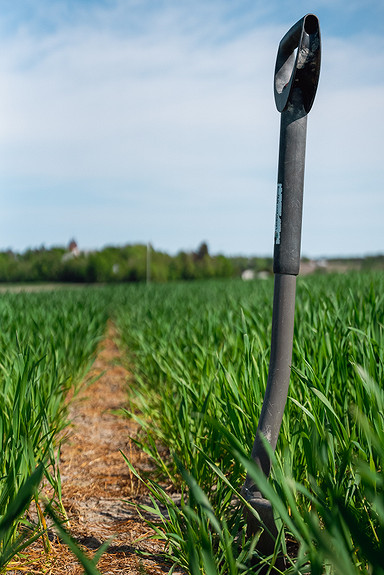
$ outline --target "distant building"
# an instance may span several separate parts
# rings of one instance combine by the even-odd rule
[[[322,259],[323,260],[302,260],[300,264],[300,275],[302,276],[309,275],[315,272],[322,271],[327,271],[327,264],[326,260]]]
[[[77,257],[80,253],[77,243],[74,239],[72,239],[69,244],[68,249],[69,252],[75,257]]]
[[[241,275],[242,280],[247,281],[255,279],[255,271],[251,269],[247,269],[243,271]]]
[[[64,254],[62,258],[62,262],[68,261],[79,256],[80,255],[80,251],[78,247],[77,243],[73,238],[69,243],[68,247],[68,251]]]

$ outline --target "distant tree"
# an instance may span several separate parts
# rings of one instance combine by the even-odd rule
[[[78,256],[80,257],[73,258],[62,262],[60,271],[59,276],[59,280],[63,282],[73,282],[77,283],[90,282],[89,275],[89,265],[88,258],[83,255]]]
[[[197,253],[196,251],[194,255],[196,260],[199,261],[203,260],[205,257],[209,256],[209,252],[207,243],[206,242],[202,242],[198,248]]]
[[[176,255],[177,266],[180,276],[174,279],[178,279],[189,280],[196,279],[197,275],[196,274],[196,269],[194,260],[194,256],[193,254],[181,251]]]
[[[223,255],[215,256],[214,261],[215,277],[220,278],[227,278],[234,277],[235,272],[232,260],[228,258]]]

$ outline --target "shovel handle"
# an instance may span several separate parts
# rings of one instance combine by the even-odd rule
[[[274,92],[276,107],[280,113],[290,105],[296,108],[303,108],[306,115],[311,109],[315,96],[318,84],[320,69],[321,49],[320,30],[318,18],[312,14],[307,14],[288,31],[282,39],[279,45],[276,61],[274,81]]]
[[[319,23],[316,15],[308,14],[296,23],[281,40],[278,50],[275,71],[274,89],[276,106],[281,113],[277,198],[273,273],[294,275],[298,275],[300,266],[301,234],[307,118],[315,97],[319,79],[321,48]]]
[[[271,466],[270,451],[266,449],[265,440],[274,451],[279,434],[288,393],[293,340],[296,280],[299,271],[303,189],[307,115],[314,101],[320,70],[320,35],[318,18],[309,13],[293,26],[283,38],[279,44],[275,70],[275,99],[277,108],[281,116],[277,202],[275,230],[274,267],[275,277],[270,361],[266,391],[252,452],[252,458],[268,478]],[[265,499],[251,476],[247,475],[242,491],[244,498],[258,514],[259,520],[249,513],[247,517],[247,536],[254,535],[263,526],[263,530],[255,548],[266,556],[276,551],[277,530],[270,502]],[[285,568],[283,557],[279,557],[273,573],[282,572]]]

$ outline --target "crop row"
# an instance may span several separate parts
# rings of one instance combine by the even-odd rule
[[[48,293],[37,293],[3,294],[0,300],[0,442],[0,570],[5,569],[13,557],[38,536],[45,535],[45,520],[39,493],[35,488],[44,475],[46,485],[50,486],[51,508],[62,518],[66,518],[61,499],[60,471],[58,464],[60,442],[68,422],[66,399],[69,393],[74,394],[83,378],[91,366],[97,344],[105,330],[106,316],[105,308],[84,291],[60,291]],[[32,500],[36,504],[38,523],[22,520],[23,509],[28,507]]]
[[[242,504],[236,507],[246,470],[250,472],[273,505],[282,526],[282,543],[289,573],[382,573],[384,522],[383,478],[384,442],[383,410],[384,406],[384,279],[382,275],[353,275],[300,278],[298,284],[290,395],[285,412],[270,482],[266,482],[249,460],[267,379],[272,313],[272,282],[218,282],[188,285],[151,287],[129,294],[116,321],[135,367],[136,384],[129,413],[145,424],[140,443],[154,458],[162,475],[167,475],[183,493],[181,508],[151,477],[146,480],[160,524],[156,524],[159,535],[166,541],[168,558],[193,573],[242,573],[248,571],[255,559],[254,542],[246,538]],[[159,502],[168,509],[166,515],[160,512]],[[274,556],[268,559],[268,564],[275,562],[278,544]]]

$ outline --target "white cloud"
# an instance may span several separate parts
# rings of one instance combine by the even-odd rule
[[[270,99],[271,87],[263,79],[270,76],[263,52],[268,32],[246,36],[238,41],[218,47],[197,47],[191,52],[191,39],[180,36],[153,39],[149,35],[139,40],[90,31],[86,36],[75,31],[73,37],[66,32],[64,40],[57,37],[46,56],[28,68],[21,67],[8,74],[6,98],[3,102],[3,139],[7,163],[4,169],[13,170],[20,161],[16,148],[13,156],[12,142],[25,148],[46,149],[48,159],[41,154],[41,161],[25,152],[23,161],[32,174],[80,175],[84,170],[123,177],[129,173],[129,166],[142,174],[144,165],[150,165],[155,170],[161,169],[166,161],[181,170],[198,165],[223,166],[222,156],[231,153],[237,162],[242,162],[241,139],[257,141],[256,133],[266,132],[265,109],[268,105],[270,113],[274,112]],[[25,40],[24,50],[28,56],[39,48]],[[52,161],[49,155],[61,156],[61,162]],[[255,47],[260,54],[259,60],[252,57]]]

